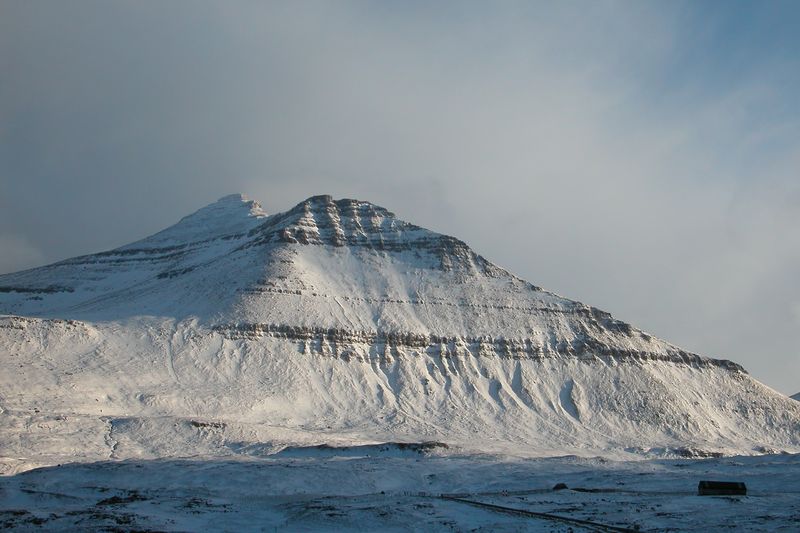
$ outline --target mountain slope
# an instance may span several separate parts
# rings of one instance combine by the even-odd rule
[[[664,452],[672,448],[755,453],[773,448],[800,450],[800,405],[753,380],[734,362],[703,358],[653,337],[594,308],[558,296],[525,282],[477,255],[464,242],[414,226],[367,202],[314,196],[286,212],[267,216],[256,203],[237,195],[226,197],[159,233],[128,246],[0,277],[0,329],[0,347],[10,372],[0,378],[3,425],[0,436],[9,469],[72,457],[263,453],[291,444],[385,440],[440,440],[477,449],[507,449],[523,454],[558,453]]]

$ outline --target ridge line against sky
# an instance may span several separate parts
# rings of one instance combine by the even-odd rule
[[[800,361],[796,339],[800,323],[800,179],[800,100],[800,5],[795,2],[659,2],[458,3],[306,2],[273,3],[44,1],[0,1],[0,273],[119,246],[158,231],[225,194],[244,191],[270,213],[285,210],[308,196],[325,193],[371,201],[414,223],[463,239],[482,255],[537,285],[595,306],[694,352],[739,361],[756,377],[787,394],[799,391]]]

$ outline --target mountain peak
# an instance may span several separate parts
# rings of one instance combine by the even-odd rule
[[[377,253],[413,254],[418,260],[418,264],[445,271],[452,271],[470,275],[505,276],[509,274],[477,254],[464,242],[454,237],[437,233],[399,219],[391,211],[370,202],[347,198],[335,200],[329,195],[311,196],[288,211],[268,217],[255,229],[249,232],[257,236],[246,246],[250,247],[276,243],[346,247],[354,249],[369,249]]]
[[[278,221],[283,227],[280,238],[286,242],[309,244],[327,244],[336,246],[351,245],[375,245],[380,247],[389,235],[420,228],[399,220],[389,211],[372,203],[353,199],[334,200],[330,195],[313,196],[302,202],[286,213],[286,218]]]
[[[208,224],[213,227],[221,222],[223,226],[243,219],[256,218],[256,219],[268,216],[259,202],[249,199],[246,195],[239,193],[224,196],[212,203],[182,218],[179,224],[189,221],[193,223],[203,223]]]
[[[351,198],[334,199],[331,195],[316,195],[310,197],[296,205],[290,212],[302,211],[306,212],[314,210],[320,212],[324,210],[347,216],[366,214],[371,215],[379,215],[384,218],[395,219],[396,215],[385,208],[370,202]]]
[[[260,203],[250,199],[247,195],[240,193],[235,193],[224,196],[189,215],[182,218],[180,221],[196,219],[201,219],[205,221],[212,219],[252,217],[261,218],[267,216]]]
[[[246,194],[240,193],[234,193],[222,197],[202,209],[217,205],[220,206],[226,205],[235,206],[242,204],[249,209],[257,212],[261,215],[267,215],[262,209],[262,206],[256,201],[250,199]]]
[[[249,199],[246,195],[238,193],[224,196],[218,200],[184,217],[177,223],[151,236],[126,246],[119,248],[123,250],[137,248],[149,248],[171,246],[177,244],[185,244],[248,231],[267,215],[258,202]]]

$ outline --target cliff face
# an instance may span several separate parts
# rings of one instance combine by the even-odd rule
[[[234,194],[206,207],[157,234],[123,247],[0,277],[0,314],[12,315],[0,319],[0,355],[7,371],[0,379],[3,425],[0,448],[45,457],[48,430],[88,451],[87,457],[186,453],[232,454],[256,446],[269,450],[283,443],[359,440],[438,439],[483,449],[510,446],[519,453],[616,453],[685,448],[745,452],[800,448],[800,405],[754,381],[734,362],[701,357],[652,336],[597,309],[541,289],[490,263],[457,239],[417,227],[368,202],[315,196],[282,213],[267,216],[256,203]]]

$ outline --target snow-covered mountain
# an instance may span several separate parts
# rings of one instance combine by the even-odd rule
[[[200,210],[160,233],[123,247],[0,277],[0,355],[7,371],[0,378],[0,447],[7,470],[60,461],[104,457],[264,453],[299,444],[437,440],[472,449],[499,449],[524,454],[650,452],[760,452],[776,449],[800,451],[800,405],[749,377],[738,364],[692,354],[613,318],[610,314],[543,290],[490,263],[457,239],[417,227],[368,202],[315,196],[285,212],[267,216],[258,204],[234,194]]]

